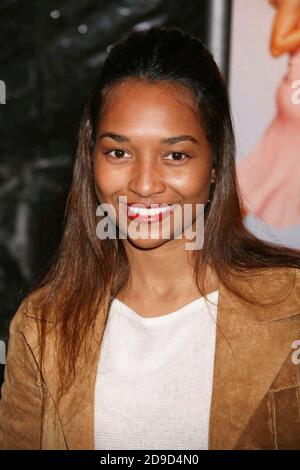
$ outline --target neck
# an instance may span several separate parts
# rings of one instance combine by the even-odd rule
[[[136,292],[142,295],[144,291],[147,292],[147,296],[153,299],[169,299],[171,300],[183,298],[189,294],[199,292],[198,287],[194,278],[192,260],[193,252],[184,249],[185,239],[173,239],[162,245],[151,249],[141,249],[131,244],[128,240],[124,240],[124,244],[130,265],[131,277],[128,289],[132,292]],[[208,270],[208,275],[205,290],[206,294],[216,289],[216,278],[212,276],[212,272]]]

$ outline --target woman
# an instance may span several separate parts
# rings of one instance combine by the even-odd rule
[[[78,150],[61,243],[52,267],[42,283],[22,302],[11,323],[9,342],[0,410],[0,448],[57,449],[196,449],[294,448],[300,446],[298,353],[296,341],[300,338],[300,256],[298,251],[263,242],[247,231],[242,222],[235,172],[235,147],[227,93],[220,73],[210,53],[198,39],[174,27],[153,27],[147,31],[133,32],[110,50],[93,93],[86,106],[80,129]],[[203,244],[190,246],[204,224]],[[190,218],[181,210],[191,206]],[[288,399],[290,409],[282,412]]]
[[[284,54],[289,54],[288,70],[278,86],[276,97],[277,112],[262,138],[249,155],[239,163],[237,169],[238,181],[243,199],[244,214],[250,211],[271,226],[279,228],[287,228],[297,225],[300,221],[299,155],[300,141],[300,115],[299,92],[300,64],[300,0],[274,0],[270,2],[277,11],[274,19],[270,44],[270,49],[273,56],[278,57]]]

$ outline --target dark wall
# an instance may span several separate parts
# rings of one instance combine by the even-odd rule
[[[80,113],[106,55],[108,46],[134,28],[145,28],[157,24],[171,24],[198,35],[203,41],[207,42],[209,23],[208,0],[129,0],[125,1],[69,0],[58,2],[47,0],[2,0],[0,4],[0,79],[6,83],[6,103],[0,105],[0,330],[0,340],[7,342],[9,321],[34,280],[45,271],[58,244],[67,192],[69,187]]]

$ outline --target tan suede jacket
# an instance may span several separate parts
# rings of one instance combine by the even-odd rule
[[[239,299],[220,285],[213,384],[209,429],[209,449],[300,449],[300,359],[300,270],[296,270],[296,284],[286,299],[265,308],[254,306]],[[50,342],[43,378],[37,365],[38,347],[36,327],[40,319],[34,307],[34,295],[30,294],[21,304],[10,323],[10,332],[0,410],[0,449],[94,449],[93,421],[94,403],[94,391],[98,359],[80,357],[76,381],[58,406],[56,400],[57,380],[53,346]],[[260,298],[266,296],[273,297],[283,290],[287,292],[291,284],[289,276],[295,272],[291,269],[268,269],[257,278],[250,281],[239,281],[240,287],[258,294]],[[103,328],[103,320],[99,314],[95,336],[92,341],[96,351],[100,352],[100,335]]]

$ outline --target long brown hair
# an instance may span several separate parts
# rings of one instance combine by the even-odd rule
[[[246,228],[243,222],[236,178],[235,141],[227,92],[222,76],[211,54],[199,39],[175,27],[161,27],[157,26],[145,31],[134,31],[112,47],[101,70],[94,90],[85,107],[80,125],[78,145],[71,188],[68,196],[61,242],[48,272],[34,289],[42,289],[43,295],[38,297],[39,313],[46,319],[53,307],[59,320],[58,341],[58,367],[60,379],[60,397],[71,386],[75,378],[75,365],[82,348],[86,348],[86,340],[89,330],[94,328],[96,316],[102,312],[104,325],[112,299],[129,280],[130,272],[128,261],[122,240],[100,240],[96,235],[96,210],[98,203],[94,187],[93,170],[93,153],[97,123],[107,90],[113,85],[129,78],[136,78],[150,82],[167,81],[184,85],[193,93],[207,137],[212,149],[213,163],[216,170],[216,183],[211,186],[210,205],[206,207],[204,244],[202,249],[194,252],[194,272],[200,291],[204,296],[202,283],[205,277],[206,267],[210,265],[224,286],[232,292],[250,302],[259,302],[258,298],[252,299],[237,290],[234,284],[234,278],[260,271],[272,267],[300,268],[300,251],[266,242],[259,239]],[[45,346],[47,339],[46,322],[41,322],[40,353],[40,367],[42,371]]]

